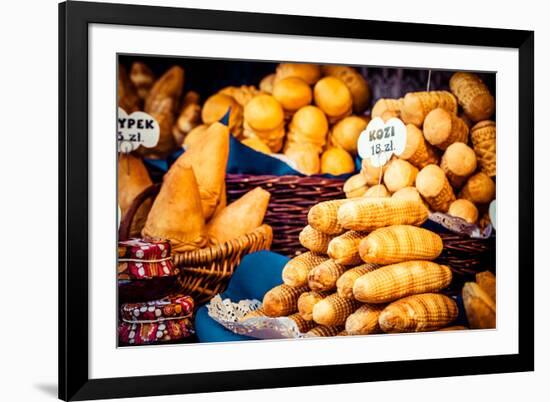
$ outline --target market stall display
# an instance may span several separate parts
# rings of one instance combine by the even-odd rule
[[[343,232],[351,229],[357,240],[346,244],[359,258],[348,260],[352,265],[341,265],[321,250],[317,255],[311,251],[289,261],[282,272],[283,283],[266,293],[263,299],[261,310],[264,315],[270,317],[292,316],[297,313],[312,324],[336,329],[345,325],[347,336],[366,333],[419,331],[439,329],[454,321],[458,315],[457,303],[447,296],[434,293],[449,287],[452,279],[452,271],[446,266],[431,262],[441,254],[444,245],[438,234],[414,225],[422,225],[427,220],[428,212],[422,201],[407,201],[391,198],[356,198],[338,202],[325,202],[327,209],[331,207],[332,214],[324,215],[321,227],[330,232]],[[329,248],[332,241],[340,239],[336,237],[329,241]],[[305,230],[311,230],[309,225]]]
[[[136,331],[153,333],[153,327],[121,318],[121,342],[143,344],[186,338],[191,334],[194,311],[223,292],[243,257],[266,248],[291,258],[280,272],[280,282],[262,295],[262,300],[230,322],[216,321],[233,331],[244,331],[251,322],[250,334],[267,322],[281,337],[351,336],[375,333],[431,331],[453,327],[494,328],[496,304],[491,294],[491,274],[481,275],[477,281],[475,274],[494,266],[494,230],[488,217],[489,204],[496,199],[496,134],[494,97],[482,79],[471,73],[456,73],[428,92],[419,87],[396,96],[376,96],[378,88],[369,81],[369,68],[292,63],[266,64],[251,80],[208,82],[206,91],[194,81],[200,62],[175,64],[160,72],[143,61],[130,58],[119,66],[118,105],[127,113],[143,110],[156,120],[160,134],[157,146],[119,155],[118,188],[122,219],[119,234],[121,241],[161,241],[168,245],[175,280],[170,287],[194,302],[188,316],[173,318],[171,326],[154,327],[159,336],[135,338]],[[386,123],[398,118],[407,134],[404,149],[380,166],[360,156],[359,139],[377,117]],[[132,302],[152,303],[170,295],[151,292]],[[468,322],[459,321],[459,307],[463,302]],[[120,299],[121,315],[129,308]]]

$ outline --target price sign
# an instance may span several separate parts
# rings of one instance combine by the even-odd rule
[[[118,108],[118,128],[117,132],[118,148],[118,152],[128,153],[135,150],[140,146],[151,148],[156,146],[159,140],[160,134],[159,124],[153,117],[146,113],[142,112],[135,112],[129,115],[121,108]]]
[[[365,130],[360,134],[358,142],[358,152],[361,158],[370,160],[371,165],[377,167],[382,166],[387,163],[393,154],[399,155],[404,151],[406,143],[406,128],[403,122],[397,118],[392,118],[385,122],[380,118],[376,117],[370,121]]]
[[[496,229],[496,200],[494,200],[490,203],[489,208],[489,215],[492,226]]]

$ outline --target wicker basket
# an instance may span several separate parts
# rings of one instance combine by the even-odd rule
[[[184,253],[177,253],[173,255],[174,264],[181,268],[180,282],[183,292],[192,296],[198,304],[208,301],[215,295],[224,291],[234,270],[238,266],[245,255],[261,250],[266,250],[270,248],[273,235],[272,228],[268,225],[264,224],[252,232],[222,244]]]
[[[174,262],[182,271],[180,283],[184,291],[194,296],[199,303],[206,301],[224,289],[235,268],[246,254],[263,249],[270,249],[275,252],[291,257],[306,251],[298,241],[299,233],[307,223],[307,213],[312,206],[319,202],[344,197],[342,189],[343,180],[318,177],[228,174],[226,180],[228,202],[232,202],[254,188],[260,186],[272,193],[265,219],[265,224],[253,232],[224,244],[185,253],[173,254]],[[472,238],[452,233],[440,233],[444,243],[444,250],[436,261],[450,266],[454,274],[453,287],[461,286],[464,282],[475,279],[475,273],[495,267],[495,238],[484,239]],[[157,184],[147,189],[136,198],[120,228],[120,239],[126,238],[131,221],[127,218],[133,215],[144,200],[157,194],[161,185]]]
[[[264,222],[273,228],[274,234],[271,250],[278,253],[291,257],[306,251],[300,244],[298,239],[300,231],[307,225],[307,214],[310,208],[320,202],[345,197],[343,190],[344,180],[319,177],[315,176],[305,177],[290,175],[279,176],[269,175],[227,174],[226,183],[228,202],[232,202],[254,188],[259,186],[272,193]]]
[[[442,253],[436,260],[437,263],[448,265],[453,273],[453,281],[450,288],[457,289],[461,289],[463,284],[468,281],[475,281],[475,274],[482,271],[489,270],[494,272],[496,267],[496,238],[493,236],[487,239],[470,238],[459,234],[451,233],[439,233],[443,241],[444,245]]]
[[[274,235],[271,250],[292,257],[306,251],[301,245],[298,238],[300,232],[307,224],[307,213],[312,206],[322,201],[346,197],[343,191],[344,180],[312,176],[308,177],[236,174],[228,174],[226,180],[227,196],[230,203],[255,187],[260,186],[272,193],[265,219],[266,223],[273,227]],[[458,285],[466,281],[473,280],[475,273],[495,267],[495,238],[483,239],[469,237],[453,233],[440,233],[444,243],[444,251],[436,261],[450,266],[457,280],[452,283]]]
[[[197,305],[204,303],[217,294],[224,291],[232,274],[245,255],[261,250],[265,250],[270,248],[273,236],[272,228],[268,225],[264,224],[252,232],[222,244],[182,253],[172,253],[173,263],[180,268],[180,277],[179,282],[182,292],[193,297]],[[144,190],[133,202],[120,226],[119,233],[119,240],[127,239],[133,217],[141,204],[148,198],[156,196],[160,189],[160,184],[155,184]]]

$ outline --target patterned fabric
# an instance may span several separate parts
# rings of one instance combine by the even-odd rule
[[[148,323],[132,323],[122,322],[119,326],[119,339],[120,343],[130,345],[141,345],[159,343],[179,340],[190,336],[194,334],[194,330],[192,325],[192,321],[188,318],[182,319],[168,320],[160,322]]]
[[[136,280],[118,280],[118,298],[120,304],[127,303],[137,303],[145,301],[158,300],[173,294],[180,292],[180,287],[178,283],[178,276],[168,276],[164,277],[155,277],[150,279]]]
[[[120,317],[122,321],[140,323],[147,323],[152,321],[159,322],[172,319],[180,319],[188,317],[192,314],[194,307],[194,300],[189,296],[179,294],[163,298],[163,299],[140,303],[127,303],[122,305],[120,311]]]
[[[156,277],[174,276],[179,273],[179,269],[173,266],[171,258],[171,252],[170,243],[165,240],[155,240],[131,239],[126,241],[120,241],[118,249],[118,279],[150,279]]]

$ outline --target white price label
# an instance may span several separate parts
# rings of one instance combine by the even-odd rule
[[[158,122],[151,116],[144,112],[135,112],[129,115],[120,107],[118,109],[118,128],[117,132],[118,148],[118,152],[128,153],[134,151],[140,146],[151,148],[156,146],[160,137],[160,130]]]
[[[368,125],[360,135],[358,141],[358,152],[361,158],[370,160],[371,165],[377,167],[385,165],[389,160],[393,154],[399,155],[404,151],[406,143],[406,128],[403,122],[397,118],[392,118],[385,122],[379,116],[370,121]]]
[[[489,215],[492,226],[496,229],[496,200],[494,200],[490,203],[489,208]]]

